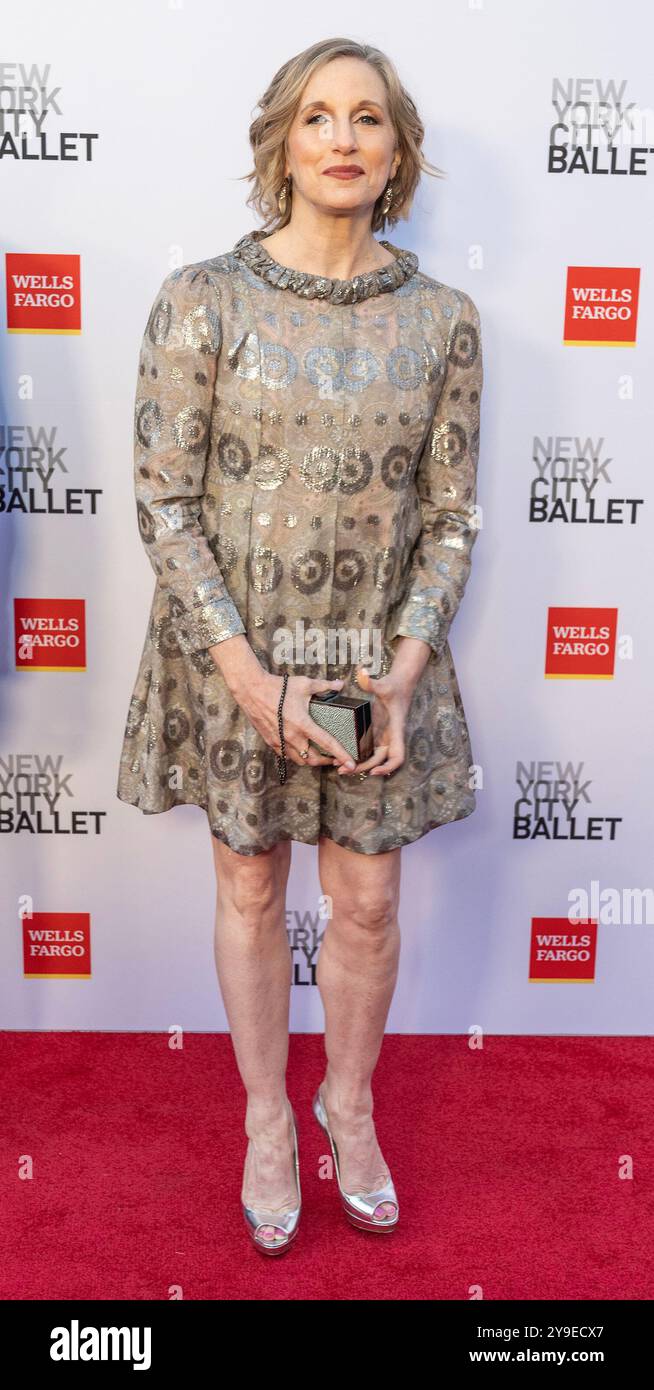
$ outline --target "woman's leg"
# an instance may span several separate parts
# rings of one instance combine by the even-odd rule
[[[319,950],[316,977],[324,1007],[327,1066],[321,1090],[338,1149],[342,1184],[347,1191],[374,1190],[386,1181],[389,1173],[376,1138],[373,1117],[372,1076],[380,1051],[388,1013],[396,982],[400,947],[398,917],[400,877],[400,848],[373,856],[347,850],[326,837],[319,838],[319,873],[322,891],[332,899],[332,911]]]
[[[290,988],[292,973],[291,956],[285,921],[286,890],[291,858],[291,841],[285,841],[255,856],[239,855],[212,835],[217,887],[214,949],[216,967],[237,1063],[247,1094],[245,1130],[249,1140],[241,1196],[248,1206],[279,1209],[296,1207],[298,1199],[293,1160],[291,1115],[286,1093]]]

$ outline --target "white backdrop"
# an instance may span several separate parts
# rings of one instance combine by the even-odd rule
[[[0,387],[5,497],[9,495],[6,445],[44,430],[62,453],[50,485],[57,499],[69,488],[99,490],[94,515],[87,500],[82,515],[0,511],[2,598],[0,773],[2,784],[2,1027],[24,1029],[225,1029],[211,953],[215,888],[207,816],[191,806],[147,818],[115,797],[119,749],[152,595],[153,577],[138,535],[132,488],[132,414],[139,343],[154,293],[170,267],[226,252],[255,223],[245,204],[250,157],[247,130],[258,97],[281,62],[318,38],[342,34],[377,44],[391,54],[425,121],[427,158],[449,173],[448,181],[423,178],[411,219],[386,232],[393,242],[417,252],[424,272],[470,292],[481,312],[485,363],[479,491],[484,516],[469,586],[450,636],[476,759],[484,775],[474,814],[403,849],[401,974],[387,1029],[397,1032],[636,1034],[652,1032],[653,913],[640,925],[626,920],[624,892],[650,885],[653,831],[651,468],[654,294],[650,275],[653,154],[629,174],[630,145],[653,147],[651,117],[646,135],[636,130],[635,109],[651,106],[653,21],[645,4],[558,0],[469,5],[460,0],[430,4],[334,3],[322,14],[296,2],[232,7],[202,0],[171,6],[151,0],[107,5],[26,0],[3,23],[2,252],[80,255],[82,333],[8,332],[4,301]],[[642,499],[634,523],[529,522],[536,441],[584,439],[605,465],[594,494],[603,513],[609,497]],[[641,268],[638,324],[634,346],[574,346],[563,343],[567,267]],[[613,921],[599,919],[595,968],[589,983],[529,981],[532,918],[565,919],[571,891],[591,886],[616,889]],[[14,670],[14,599],[82,599],[86,607],[87,662],[84,672]],[[606,96],[606,118],[630,135],[616,146],[614,172],[547,172],[555,83],[578,90]],[[617,609],[618,648],[611,679],[545,679],[545,636],[549,607]],[[25,978],[21,912],[27,902],[35,913],[90,914],[91,978]],[[573,765],[583,786],[576,812],[576,839],[560,806],[560,838],[513,838],[518,766],[535,763]],[[83,810],[88,834],[53,833],[50,814],[18,830],[12,776],[19,753],[32,773],[38,759],[62,760],[61,828]],[[288,898],[289,928],[321,928],[315,847],[295,844]],[[304,955],[298,950],[291,1028],[320,1031],[323,1010]],[[30,136],[22,159],[9,108],[22,105],[16,89],[35,83],[49,90],[41,148],[28,115],[15,119]],[[603,127],[589,134],[599,167],[611,168]],[[55,159],[61,132],[74,132],[75,158]]]

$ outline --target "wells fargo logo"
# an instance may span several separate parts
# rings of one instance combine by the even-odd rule
[[[7,330],[11,333],[79,334],[81,330],[81,311],[80,258],[78,254],[18,253],[6,253],[6,278]]]
[[[570,266],[567,273],[566,297],[563,341],[566,345],[601,346],[634,346],[636,341],[640,268]]]
[[[614,671],[617,619],[617,608],[575,608],[549,607],[548,612],[546,642],[545,678],[612,678]]]
[[[29,978],[36,978],[87,979],[91,977],[90,933],[90,913],[35,912],[30,916],[22,916],[23,936],[24,975]]]
[[[85,604],[82,599],[46,599],[16,598],[14,602],[15,618],[15,661],[17,670],[44,671],[66,670],[71,671],[86,671]]]
[[[534,917],[532,922],[529,976],[529,982],[572,983],[592,983],[595,977],[597,919],[578,919],[571,923],[568,917],[554,918]]]

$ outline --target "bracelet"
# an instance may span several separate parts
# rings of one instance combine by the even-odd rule
[[[281,755],[275,754],[279,779],[281,784],[285,783],[287,774],[287,769],[285,753],[285,748],[282,713],[282,708],[288,681],[288,673],[284,672],[282,680],[282,689],[278,706],[278,723],[280,739]]]

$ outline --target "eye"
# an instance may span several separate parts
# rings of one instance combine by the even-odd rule
[[[362,116],[358,119],[369,121],[372,121],[374,125],[378,125],[379,121],[372,115],[367,113]],[[320,118],[322,118],[322,113],[316,113],[306,121],[306,124],[311,124]]]

